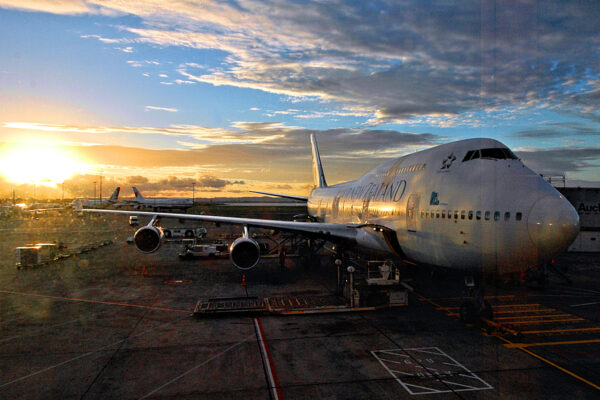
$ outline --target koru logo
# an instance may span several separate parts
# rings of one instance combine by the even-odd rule
[[[456,159],[456,158],[452,152],[447,158],[443,160],[442,167],[439,169],[449,169],[452,164]]]

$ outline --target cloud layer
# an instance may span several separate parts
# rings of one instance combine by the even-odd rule
[[[498,2],[464,1],[459,2],[435,1],[286,1],[264,0],[175,1],[157,0],[140,2],[112,0],[72,1],[20,1],[0,0],[0,6],[65,14],[135,15],[142,20],[141,26],[120,26],[119,37],[97,39],[127,46],[144,43],[166,47],[173,46],[224,52],[219,67],[209,67],[190,62],[179,65],[176,70],[180,78],[167,83],[203,83],[251,88],[301,98],[311,98],[336,104],[351,113],[371,115],[370,123],[377,124],[429,118],[428,122],[439,121],[476,110],[492,111],[508,105],[527,108],[538,107],[576,114],[598,122],[599,76],[600,9],[595,1],[539,1],[518,0]]]

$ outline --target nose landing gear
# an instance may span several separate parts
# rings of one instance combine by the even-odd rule
[[[465,276],[465,284],[468,296],[473,298],[465,301],[461,304],[459,311],[460,319],[463,323],[474,323],[483,320],[493,320],[493,310],[491,305],[483,296],[483,290],[475,284],[475,280],[473,276]]]

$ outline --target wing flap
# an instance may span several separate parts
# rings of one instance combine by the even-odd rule
[[[203,215],[170,213],[111,210],[97,209],[83,209],[84,212],[115,214],[145,216],[163,218],[167,218],[204,221],[228,224],[243,225],[254,227],[280,230],[313,235],[325,239],[337,238],[341,239],[354,241],[356,237],[356,226],[349,224],[319,223],[317,222],[301,222],[232,217]]]

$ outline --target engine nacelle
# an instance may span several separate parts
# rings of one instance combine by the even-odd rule
[[[161,229],[157,227],[153,226],[144,226],[136,231],[134,238],[134,242],[137,249],[145,253],[151,253],[159,249],[162,243],[163,233]]]
[[[240,237],[233,242],[230,247],[230,259],[236,267],[242,270],[248,270],[254,267],[260,259],[260,248],[257,242],[247,237]]]

